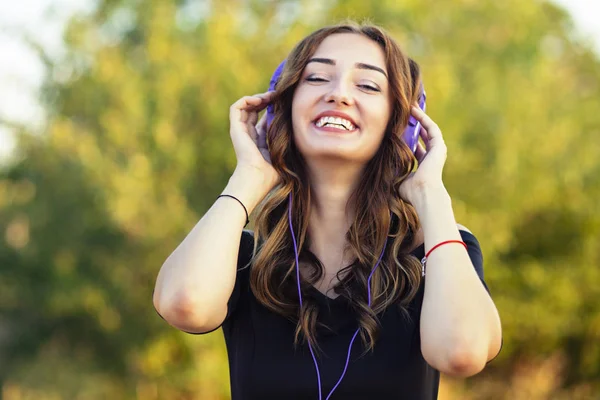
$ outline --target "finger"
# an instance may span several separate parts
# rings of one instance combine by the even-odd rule
[[[256,125],[256,129],[259,135],[266,133],[267,125],[267,113],[265,112],[260,119]]]
[[[256,97],[260,99],[260,102],[254,103],[249,105],[246,109],[249,111],[258,113],[265,109],[270,103],[270,98],[268,97]]]
[[[252,97],[256,97],[261,99],[263,103],[270,103],[274,97],[275,91],[268,91],[263,93],[257,94],[256,94]]]
[[[230,108],[230,120],[232,123],[237,121],[245,123],[248,117],[247,111],[252,102],[256,103],[256,99],[252,100],[245,97],[235,102]]]
[[[253,96],[247,96],[243,97],[234,103],[230,108],[230,122],[238,121],[246,124],[250,118],[250,113],[253,112],[257,113],[268,106],[271,93],[265,93]]]
[[[420,123],[426,130],[428,135],[428,139],[431,141],[443,140],[442,133],[440,129],[436,123],[423,111],[419,108],[414,106],[410,109],[412,114]]]
[[[270,101],[273,99],[275,92],[274,90],[273,90],[262,93],[256,95],[259,96],[264,99],[268,101]]]
[[[253,112],[250,119],[249,118],[248,127],[249,131],[253,133],[253,139],[257,139],[262,135],[266,135],[267,123],[267,112],[263,113],[261,117],[257,123],[259,112]]]
[[[256,125],[258,120],[258,112],[255,112],[251,111],[253,112],[248,112],[248,115],[247,124],[252,125],[253,129]]]
[[[266,92],[255,94],[251,96],[246,96],[249,97],[258,97],[266,101],[271,101],[275,93],[275,91],[268,91]]]
[[[244,124],[248,119],[248,111],[244,109],[240,110],[239,111],[239,121],[243,122]]]
[[[268,104],[272,98],[274,92],[268,92],[250,96],[245,96],[240,99],[234,103],[231,107],[231,109],[244,110],[255,110],[259,111],[265,108]]]
[[[423,126],[419,125],[419,136],[421,139],[424,145],[425,150],[430,148],[430,141],[429,136],[427,131]]]
[[[250,112],[249,115],[248,119],[246,122],[246,129],[252,139],[256,144],[257,141],[257,136],[258,136],[256,128],[256,121],[258,117],[258,113],[254,112]]]
[[[258,119],[258,113],[253,113],[251,119],[247,125],[247,128],[250,133],[252,138],[255,142],[258,145],[261,140],[261,136],[265,136],[266,124],[266,113],[264,113],[260,120],[256,123],[256,119]]]
[[[424,159],[427,153],[426,154],[426,150],[421,143],[418,143],[417,146],[415,153],[415,156],[419,163],[420,165]]]
[[[257,133],[257,144],[260,150],[261,149],[267,149],[267,132],[266,113],[264,113],[257,125],[256,127]]]

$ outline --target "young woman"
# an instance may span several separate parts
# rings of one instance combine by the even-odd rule
[[[416,104],[421,85],[417,66],[380,27],[360,25],[342,25],[322,28],[302,40],[288,57],[275,91],[242,98],[230,107],[230,134],[239,164],[219,198],[162,266],[157,280],[153,303],[161,316],[174,327],[190,333],[207,333],[222,326],[228,351],[233,399],[437,399],[439,372],[463,378],[477,373],[501,350],[501,320],[483,279],[482,257],[477,239],[454,219],[450,197],[441,178],[447,150],[439,127]],[[420,122],[422,142],[413,153],[402,137],[411,115]],[[272,103],[275,115],[267,130],[265,117],[258,121],[258,113]],[[260,204],[254,231],[244,230],[249,214]]]

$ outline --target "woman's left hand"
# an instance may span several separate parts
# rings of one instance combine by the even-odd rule
[[[442,174],[447,155],[447,148],[440,129],[436,123],[423,111],[419,108],[414,106],[410,109],[412,114],[420,123],[421,127],[419,135],[423,140],[425,147],[419,142],[415,154],[418,161],[418,167],[416,171],[411,173],[401,185],[399,191],[402,198],[414,204],[414,201],[418,200],[426,190],[436,190],[443,187]]]

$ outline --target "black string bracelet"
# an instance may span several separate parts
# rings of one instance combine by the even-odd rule
[[[217,197],[217,199],[221,197],[229,197],[236,200],[237,201],[241,204],[244,209],[246,216],[246,222],[245,227],[249,222],[249,215],[247,210],[245,206],[240,200],[235,197],[231,195],[226,194],[222,194]]]

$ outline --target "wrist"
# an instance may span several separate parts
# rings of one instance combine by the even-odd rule
[[[449,194],[442,182],[434,184],[420,186],[414,193],[413,198],[411,202],[419,215],[426,212],[427,210],[441,206],[451,205],[451,199]]]
[[[266,195],[268,192],[263,178],[258,171],[256,172],[249,170],[236,168],[236,169],[230,178],[227,185],[221,194],[226,194],[234,196],[242,202],[246,208],[250,215],[254,209]]]
[[[461,237],[456,224],[450,196],[444,186],[440,186],[419,192],[417,199],[413,205],[417,213],[424,237],[424,241],[426,245],[426,249],[439,243],[449,240],[460,240]]]

